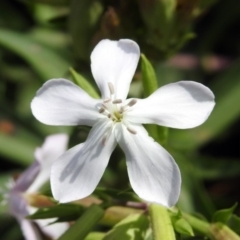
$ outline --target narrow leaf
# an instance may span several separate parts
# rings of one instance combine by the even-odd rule
[[[235,203],[231,208],[227,209],[220,210],[214,213],[212,220],[212,222],[220,222],[225,224],[226,223],[227,223],[235,209],[236,209],[237,205],[237,203]]]
[[[229,220],[229,225],[231,229],[233,229],[236,233],[240,234],[240,217],[236,216],[238,215],[233,214],[231,217],[230,222]]]
[[[89,82],[89,81],[84,78],[83,76],[76,72],[73,68],[69,68],[69,70],[72,76],[75,83],[88,93],[91,97],[96,98],[100,98],[99,94],[97,92],[94,88]]]
[[[156,75],[155,71],[153,67],[144,54],[141,54],[141,66],[142,80],[144,92],[144,96],[147,97],[152,94],[152,93],[158,89],[158,84]],[[154,139],[159,141],[161,144],[165,143],[167,137],[168,129],[165,127],[163,127],[155,125],[147,125],[145,126],[150,134]]]
[[[133,240],[143,240],[145,237],[149,224],[149,222],[146,215],[144,214],[131,214],[120,222],[114,226],[114,228],[107,233],[103,240],[120,240],[124,239]]]
[[[156,75],[152,65],[151,64],[145,56],[144,54],[141,54],[141,63],[142,81],[144,89],[144,96],[147,97],[152,94],[152,93],[158,89],[158,85]]]
[[[58,218],[63,219],[63,218],[70,221],[71,220],[72,221],[76,219],[83,213],[84,209],[82,206],[74,204],[62,204],[54,206],[53,206],[46,208],[41,208],[38,210],[33,214],[27,217],[29,219],[39,219]]]
[[[105,235],[104,233],[98,232],[91,232],[91,234],[90,232],[84,240],[102,240]]]
[[[57,240],[76,240],[83,239],[89,234],[92,229],[99,221],[103,216],[104,214],[104,210],[100,207],[96,205],[91,205],[77,221]]]
[[[178,220],[174,223],[174,228],[178,233],[189,236],[194,236],[193,230],[189,223],[184,219],[182,218]]]

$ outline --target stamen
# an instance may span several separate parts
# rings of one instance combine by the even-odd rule
[[[121,99],[117,99],[111,102],[114,104],[122,103],[122,100]]]
[[[102,107],[102,108],[107,109],[108,108],[103,102]]]
[[[110,82],[108,82],[108,85],[110,93],[112,96],[114,93],[114,87],[112,83]]]
[[[111,119],[111,114],[110,113],[107,115],[109,119],[110,117]]]
[[[127,104],[130,108],[131,107],[136,104],[137,100],[135,99],[133,99]]]
[[[101,113],[105,112],[105,109],[104,108],[100,108],[99,111],[99,113]]]
[[[107,98],[102,102],[107,103],[112,100],[109,98]]]
[[[127,127],[127,129],[130,133],[135,134],[137,134],[137,131],[131,128]]]
[[[122,113],[123,113],[125,109],[123,108],[125,107],[121,106],[119,112]]]

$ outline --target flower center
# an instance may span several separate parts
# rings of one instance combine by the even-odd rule
[[[123,118],[123,114],[117,111],[113,113],[114,119],[113,117],[113,121],[120,122],[121,122],[122,118]]]
[[[113,84],[110,82],[109,81],[108,85],[110,93],[110,97],[105,99],[104,99],[102,104],[99,108],[99,113],[104,115],[108,117],[111,121],[112,119],[113,124],[121,122],[125,125],[126,125],[127,130],[131,133],[134,134],[138,133],[135,130],[128,126],[127,122],[125,121],[124,120],[124,114],[131,109],[129,108],[136,104],[137,100],[135,99],[133,99],[126,104],[121,104],[123,103],[121,99],[115,99],[114,97],[114,93],[115,93]]]

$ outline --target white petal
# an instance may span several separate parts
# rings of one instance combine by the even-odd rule
[[[214,100],[214,96],[211,90],[203,85],[199,83],[190,81],[180,81],[180,82],[169,84],[164,86],[160,88],[147,98],[142,100],[138,98],[137,102],[126,115],[126,119],[133,122],[138,123],[155,123],[164,126],[175,128],[183,129],[196,127],[206,121],[212,110],[215,104]]]
[[[21,229],[23,233],[25,240],[42,240],[42,238],[38,232],[36,228],[32,222],[28,220],[24,219],[19,219],[19,223],[21,227]]]
[[[123,39],[118,41],[102,40],[94,49],[91,55],[91,63],[92,73],[99,88],[102,94],[102,98],[106,98],[110,96],[108,82],[110,82],[114,85],[116,99],[121,99],[125,100],[128,93],[131,82],[137,66],[140,54],[139,46],[133,41],[127,39]]]
[[[147,201],[157,203],[169,207],[173,206],[178,200],[180,192],[181,180],[180,172],[178,167],[171,155],[150,137],[146,131],[142,126],[136,126],[132,127],[138,132],[135,135],[126,130],[126,127],[120,124],[118,128],[122,127],[122,132],[119,128],[118,135],[118,141],[126,156],[128,173],[131,185],[133,189],[138,195],[141,198]]]
[[[64,134],[54,134],[56,135],[51,135],[47,137],[44,143],[41,148],[36,149],[35,154],[35,160],[40,166],[40,170],[37,176],[34,180],[31,185],[28,189],[27,192],[31,193],[32,192],[33,193],[38,191],[42,185],[48,181],[50,177],[50,170],[53,163],[56,159],[66,151],[68,142],[68,135]]]
[[[48,81],[37,91],[36,95],[31,104],[32,113],[40,122],[51,125],[63,125],[67,126],[72,125],[85,125],[92,126],[100,115],[96,106],[100,101],[92,98],[84,91],[79,87],[70,81],[63,79],[53,79]]]
[[[20,176],[17,180],[13,188],[13,190],[20,192],[24,192],[29,188],[36,178],[40,171],[40,165],[38,161],[34,161]]]
[[[69,224],[65,223],[58,223],[50,224],[57,220],[56,218],[51,218],[49,219],[43,219],[34,221],[39,225],[39,226],[42,231],[48,236],[52,239],[57,239],[69,228]]]
[[[10,189],[8,202],[9,206],[9,212],[10,212],[12,216],[16,217],[17,219],[21,219],[28,215],[29,214],[27,206],[27,203],[25,199],[22,195],[22,193],[18,192],[14,189],[12,189],[11,191]]]
[[[109,129],[112,123],[107,119],[102,119],[93,126],[85,143],[80,144],[72,148],[66,152],[58,159],[54,163],[51,170],[51,186],[54,198],[62,202],[69,202],[86,197],[92,193],[100,180],[108,163],[110,156],[116,145],[116,141],[113,134],[111,133],[103,146],[103,140],[105,136],[112,129]]]
[[[44,219],[34,220],[34,222],[38,225],[42,232],[43,232],[49,237],[52,239],[57,239],[69,228],[69,224],[64,222],[65,223],[58,223],[50,224],[57,220],[57,218],[47,218],[49,219]],[[28,209],[29,215],[35,213],[38,209],[34,207],[30,206],[28,206]]]

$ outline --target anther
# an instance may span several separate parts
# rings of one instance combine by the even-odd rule
[[[110,113],[107,115],[109,119],[110,117],[111,119],[111,114]]]
[[[121,99],[117,99],[111,102],[114,104],[122,103],[122,100]]]
[[[114,93],[114,87],[112,83],[110,82],[108,82],[108,85],[110,93],[112,96]]]
[[[105,112],[105,109],[104,108],[100,108],[99,111],[99,113],[101,113]]]
[[[130,108],[131,107],[136,104],[137,100],[135,99],[133,99],[127,104]]]
[[[127,130],[132,134],[137,134],[137,130],[136,132],[134,129],[127,127]]]
[[[103,102],[102,107],[103,109],[107,109],[107,107]]]
[[[125,107],[121,106],[119,112],[122,113],[123,113],[125,109],[123,108]]]
[[[102,102],[107,103],[112,100],[109,98],[107,98]]]

